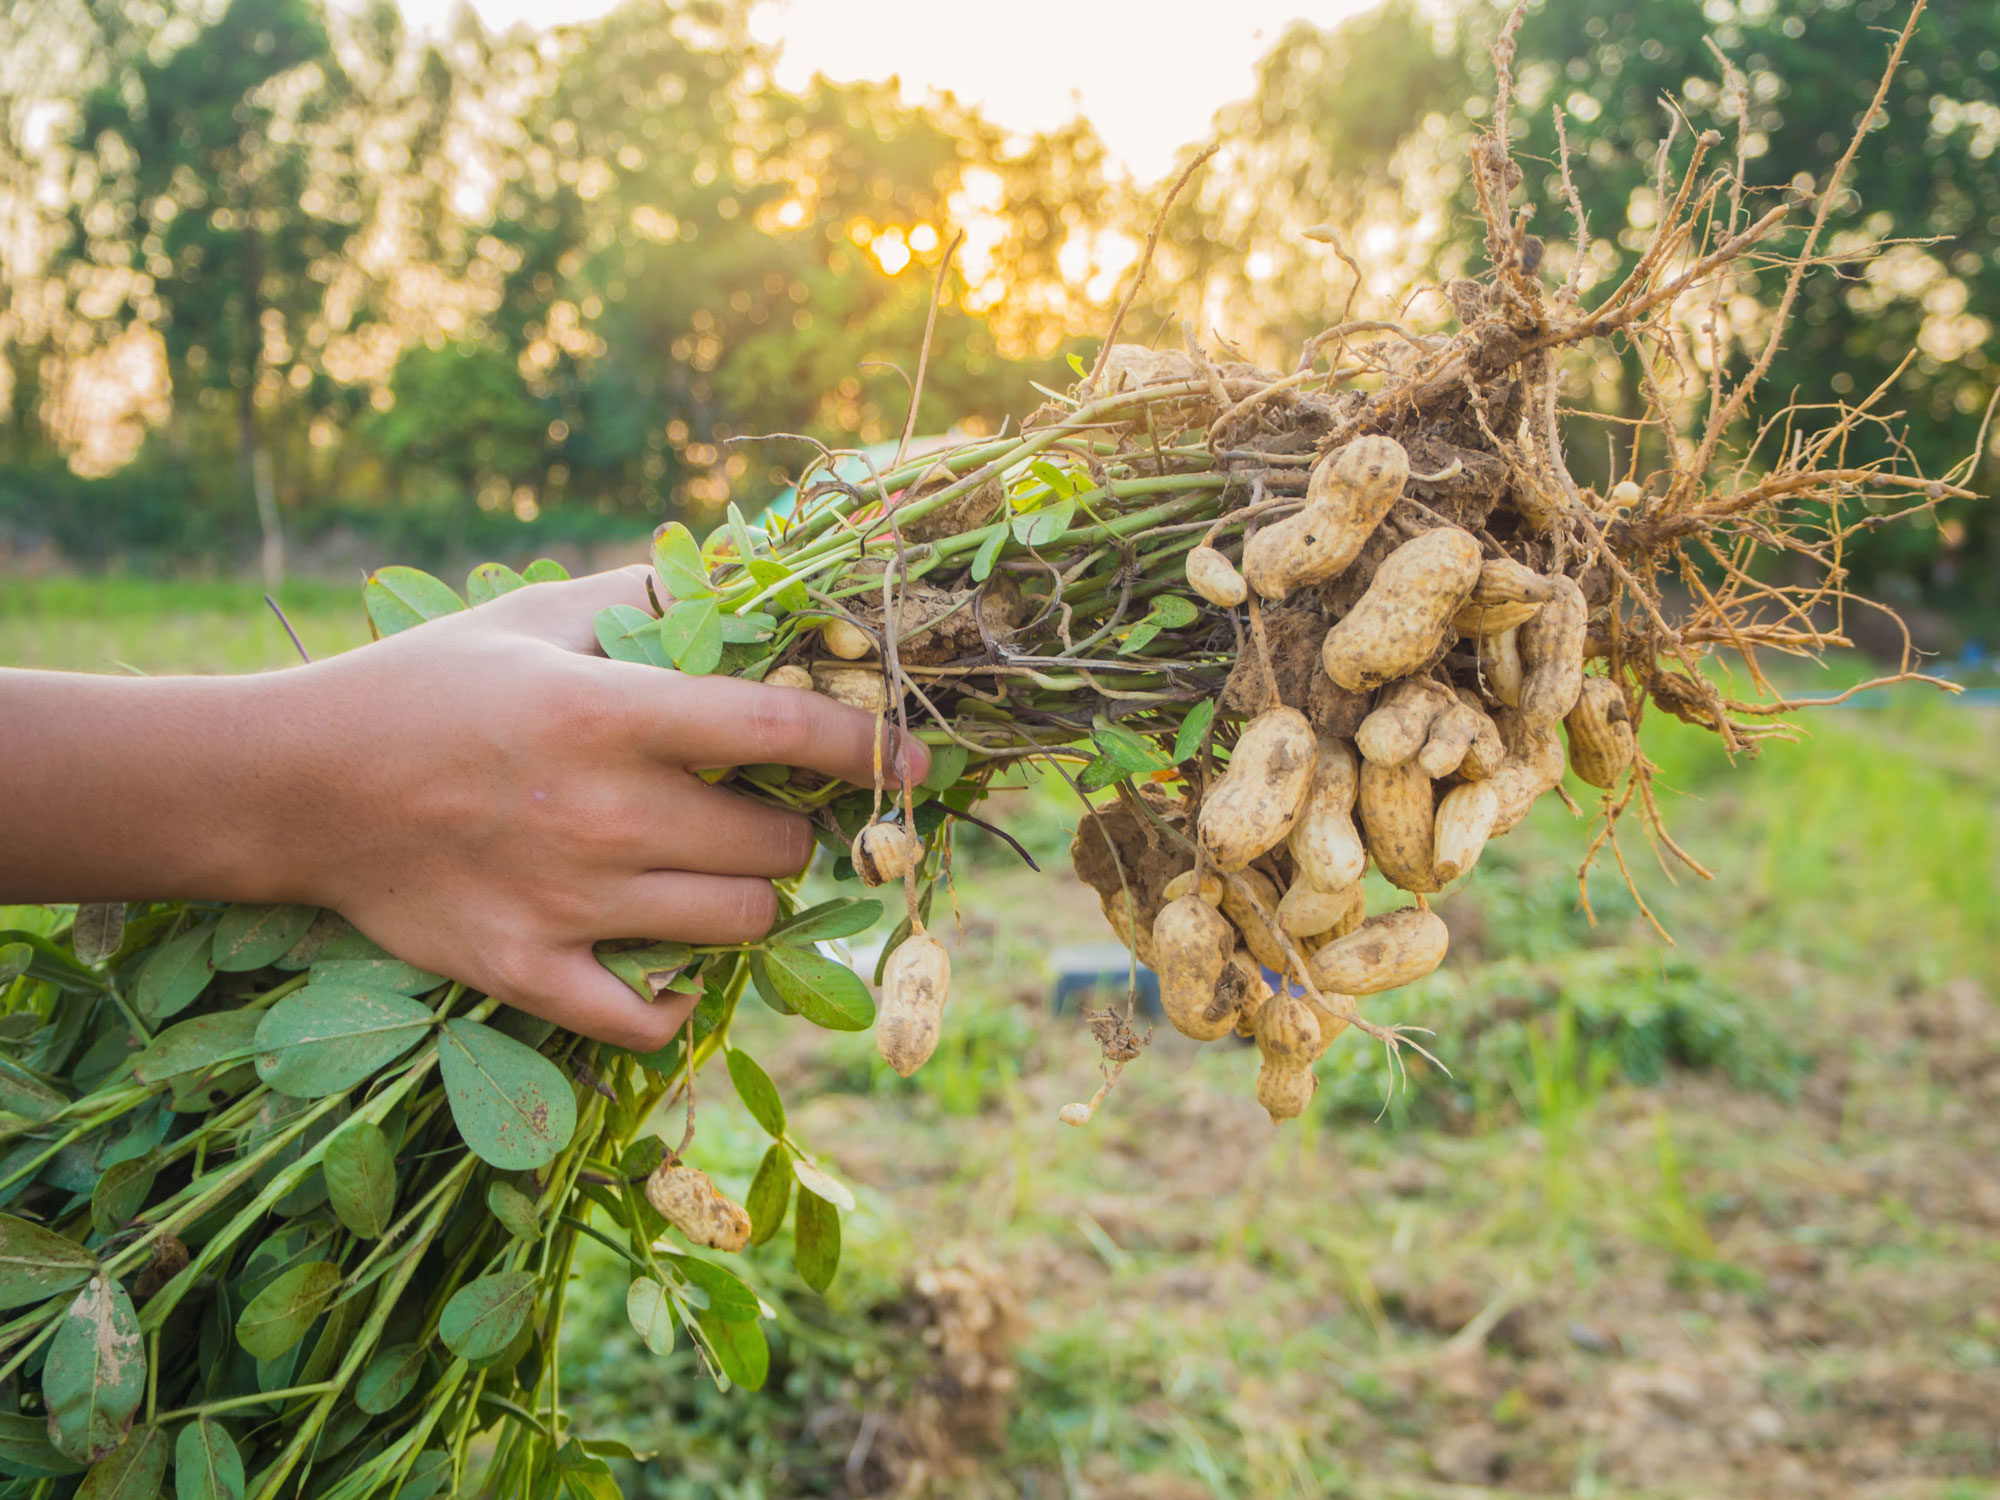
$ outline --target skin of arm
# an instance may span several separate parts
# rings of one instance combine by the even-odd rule
[[[875,776],[877,720],[817,694],[612,661],[597,653],[592,620],[608,604],[646,605],[646,567],[524,589],[338,657],[280,672],[237,678],[120,678],[0,669],[0,762],[10,787],[8,840],[0,857],[0,902],[183,899],[305,903],[335,909],[396,955],[596,1039],[647,1051],[666,1044],[695,1001],[675,994],[649,1005],[596,963],[591,944],[611,937],[732,943],[758,938],[776,918],[772,880],[802,871],[813,849],[808,820],[700,781],[697,768],[755,763],[788,763],[868,786]],[[914,740],[883,747],[887,783],[927,773],[928,752]]]

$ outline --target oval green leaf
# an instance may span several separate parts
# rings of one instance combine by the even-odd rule
[[[497,1180],[488,1185],[486,1199],[489,1209],[510,1235],[527,1242],[539,1241],[543,1232],[535,1202],[513,1183]]]
[[[656,617],[646,611],[630,605],[614,605],[601,610],[595,618],[594,629],[600,647],[609,659],[665,668],[670,662],[659,636]]]
[[[576,1110],[573,1089],[553,1063],[530,1048],[481,1023],[459,1019],[445,1024],[439,1046],[441,1069],[454,1120],[470,1149],[483,1160],[504,1170],[522,1170],[543,1166],[568,1144],[575,1128]]]
[[[343,1279],[339,1267],[323,1260],[293,1266],[276,1277],[246,1305],[235,1326],[237,1342],[257,1359],[272,1360],[297,1344],[339,1289]]]
[[[555,560],[547,558],[533,560],[523,572],[523,577],[529,584],[569,580],[570,575],[565,567]]]
[[[874,1022],[875,1006],[863,981],[851,969],[808,948],[781,944],[751,952],[752,979],[761,995],[781,1011],[796,1013],[828,1030],[863,1031]]]
[[[92,1278],[69,1307],[51,1342],[41,1381],[51,1441],[60,1453],[78,1462],[95,1463],[112,1453],[125,1441],[133,1415],[144,1395],[146,1369],[143,1339],[131,1300],[119,1282],[101,1274]]]
[[[177,1500],[244,1500],[245,1480],[242,1458],[232,1438],[220,1424],[203,1415],[181,1429],[175,1447],[175,1480]]]
[[[372,1356],[356,1383],[355,1401],[360,1410],[372,1414],[381,1414],[396,1406],[414,1386],[422,1371],[426,1355],[425,1346],[414,1343],[403,1343],[380,1349]]]
[[[657,625],[660,640],[675,667],[690,675],[705,675],[714,671],[719,663],[723,644],[718,602],[711,596],[680,600],[672,606]]]
[[[157,1500],[164,1480],[168,1454],[168,1442],[165,1434],[158,1426],[146,1425],[135,1429],[121,1446],[94,1466],[86,1476],[76,1494],[76,1500]]]
[[[769,1374],[769,1348],[761,1326],[757,1321],[729,1322],[716,1315],[713,1309],[704,1309],[698,1315],[698,1323],[704,1342],[721,1372],[734,1384],[747,1390],[760,1390]]]
[[[84,1467],[60,1454],[49,1441],[46,1422],[39,1416],[0,1412],[0,1475],[31,1479],[56,1478],[77,1474]]]
[[[359,1239],[378,1239],[388,1227],[394,1211],[395,1175],[393,1152],[384,1131],[369,1121],[362,1120],[349,1123],[328,1142],[322,1164],[331,1206],[343,1225]]]
[[[751,1245],[763,1244],[772,1238],[783,1223],[790,1198],[793,1177],[790,1154],[781,1146],[774,1144],[765,1152],[744,1204],[752,1222]]]
[[[664,524],[655,531],[652,546],[652,558],[655,569],[670,596],[678,600],[694,599],[714,592],[698,545],[689,528],[677,521]]]
[[[755,1293],[733,1273],[718,1264],[690,1255],[682,1255],[672,1259],[671,1264],[684,1280],[701,1289],[706,1299],[706,1308],[724,1321],[737,1322],[753,1320],[760,1315],[760,1305]]]
[[[525,586],[528,581],[502,562],[487,562],[475,566],[468,575],[466,586],[466,598],[475,606],[492,600]]]
[[[311,982],[341,984],[411,996],[425,993],[447,983],[444,978],[401,960],[385,957],[338,957],[317,959],[310,966]]]
[[[434,1021],[431,1011],[419,1001],[392,992],[349,985],[312,983],[277,1002],[265,1015],[256,1035],[258,1075],[275,1090],[297,1098],[316,1098],[346,1091],[400,1057],[419,1041]]]
[[[883,912],[882,902],[872,899],[837,898],[797,912],[774,925],[763,941],[771,942],[781,938],[788,944],[799,945],[856,935],[874,925]]]
[[[478,1278],[457,1291],[446,1304],[439,1318],[438,1332],[447,1349],[469,1360],[489,1359],[502,1353],[524,1327],[532,1310],[539,1284],[534,1272],[522,1270],[502,1272]]]
[[[665,1355],[672,1351],[674,1328],[671,1302],[662,1283],[654,1277],[643,1276],[633,1280],[628,1287],[626,1306],[628,1319],[646,1347],[656,1355]]]
[[[395,634],[435,618],[465,610],[465,604],[447,584],[423,571],[405,566],[393,565],[377,569],[369,578],[364,589],[364,607],[376,630],[383,636]]]
[[[773,1139],[782,1139],[786,1130],[786,1115],[781,1097],[765,1071],[748,1053],[732,1047],[726,1054],[727,1071],[738,1095],[753,1118]]]
[[[27,1220],[0,1213],[0,1310],[37,1302],[79,1286],[96,1272],[99,1263],[95,1254],[79,1244]]]
[[[812,1162],[799,1158],[793,1162],[794,1175],[802,1189],[816,1194],[846,1212],[852,1212],[857,1204],[850,1189]]]
[[[319,913],[316,907],[293,905],[236,905],[226,908],[213,936],[212,961],[218,972],[246,972],[270,965],[290,950],[306,933]]]
[[[171,940],[155,951],[140,974],[134,994],[134,1002],[142,1015],[152,1020],[164,1020],[180,1012],[200,997],[215,973],[209,959],[215,928],[202,927]]]
[[[126,905],[120,903],[90,903],[79,905],[72,925],[71,946],[76,960],[87,965],[95,965],[114,954],[122,944],[126,919]]]
[[[156,1155],[148,1154],[117,1162],[104,1169],[92,1192],[91,1203],[92,1225],[100,1234],[113,1234],[136,1217],[144,1206],[157,1177],[160,1162]]]
[[[802,1187],[799,1193],[794,1219],[794,1257],[797,1270],[808,1286],[823,1294],[830,1285],[837,1269],[841,1250],[841,1233],[839,1212],[830,1202]]]
[[[134,1061],[134,1075],[143,1083],[152,1084],[209,1067],[217,1063],[245,1060],[254,1055],[256,1033],[264,1015],[257,1010],[233,1010],[195,1017],[175,1024],[158,1034]]]

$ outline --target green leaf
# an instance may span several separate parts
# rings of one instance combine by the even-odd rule
[[[590,1454],[577,1438],[569,1438],[555,1454],[554,1473],[560,1487],[560,1500],[622,1500],[621,1494],[605,1461]]]
[[[50,1443],[46,1422],[40,1417],[0,1411],[0,1474],[31,1479],[58,1478],[79,1473],[84,1466],[65,1457]]]
[[[759,994],[781,1011],[798,1014],[827,1030],[863,1031],[873,1023],[876,1008],[864,982],[851,969],[808,948],[780,945],[751,951],[751,976]]]
[[[750,1243],[757,1246],[770,1240],[782,1225],[789,1204],[793,1177],[790,1154],[781,1146],[774,1144],[765,1153],[753,1181],[744,1205],[752,1224]]]
[[[236,1341],[256,1359],[273,1360],[298,1343],[343,1284],[340,1268],[328,1261],[313,1261],[288,1268],[261,1290],[244,1309],[235,1324]]]
[[[115,1163],[105,1169],[92,1191],[91,1214],[93,1227],[102,1235],[115,1233],[140,1213],[155,1182],[160,1164],[156,1155],[150,1153]]]
[[[765,943],[782,937],[786,943],[797,945],[856,935],[872,927],[882,914],[882,902],[874,899],[836,898],[801,911],[775,924],[766,935]]]
[[[648,1002],[655,1000],[661,991],[668,987],[692,959],[692,948],[685,944],[666,942],[630,946],[616,943],[600,943],[595,950],[600,963]]]
[[[793,580],[792,571],[781,563],[769,558],[756,558],[747,563],[747,571],[759,586],[760,591],[775,584],[784,584],[768,600],[781,610],[788,612],[804,611],[809,605],[810,601],[804,582]]]
[[[691,675],[705,675],[714,671],[720,661],[723,639],[719,619],[719,605],[712,595],[675,603],[658,623],[659,637],[668,655],[678,669]]]
[[[505,564],[497,562],[487,562],[475,566],[468,575],[465,595],[474,606],[485,603],[525,586],[528,581]]]
[[[385,990],[316,981],[278,1001],[266,1014],[258,1029],[256,1067],[261,1080],[283,1094],[309,1099],[344,1092],[389,1065],[415,1045],[435,1021],[430,1009],[417,1000]]]
[[[672,1351],[674,1326],[670,1300],[662,1283],[652,1276],[642,1276],[633,1280],[628,1287],[626,1305],[628,1319],[646,1347],[656,1355],[665,1355]]]
[[[753,1320],[760,1315],[760,1304],[754,1292],[739,1278],[722,1266],[690,1255],[674,1257],[672,1264],[684,1279],[703,1291],[708,1309],[725,1321],[736,1322]]]
[[[76,1500],[158,1500],[165,1476],[169,1445],[165,1434],[158,1426],[146,1425],[135,1429],[124,1443],[92,1468],[76,1493]]]
[[[1093,722],[1093,740],[1104,756],[1120,765],[1129,774],[1141,774],[1157,770],[1171,769],[1172,763],[1146,739],[1099,716]]]
[[[1005,525],[996,525],[982,542],[974,556],[970,571],[972,580],[976,583],[984,582],[990,575],[997,561],[1000,550],[1008,538],[1009,528]]]
[[[1045,547],[1058,540],[1068,531],[1077,509],[1077,502],[1073,499],[1065,499],[1017,518],[1013,523],[1013,534],[1016,540],[1024,545],[1035,548]]]
[[[530,584],[568,580],[571,576],[563,565],[551,559],[544,558],[533,561],[523,572],[523,579]]]
[[[762,612],[755,611],[742,614],[722,614],[718,622],[724,644],[749,644],[768,639],[775,629],[777,621],[773,616]]]
[[[78,962],[93,966],[116,953],[122,943],[126,924],[126,905],[120,903],[90,903],[79,905],[71,928],[71,948]]]
[[[385,1132],[371,1122],[361,1120],[348,1123],[328,1142],[322,1164],[331,1206],[343,1225],[359,1239],[377,1239],[385,1232],[393,1215],[395,1192],[394,1156]]]
[[[36,959],[35,950],[25,942],[9,942],[0,946],[0,985],[9,985],[22,974],[27,972]],[[33,1021],[39,1018],[29,1017]]]
[[[1138,623],[1128,632],[1119,648],[1119,654],[1128,654],[1141,650],[1159,634],[1160,626],[1149,618]]]
[[[396,958],[336,957],[315,960],[310,966],[310,982],[338,984],[411,996],[426,993],[447,983],[443,977]]]
[[[812,1162],[801,1158],[795,1158],[793,1165],[794,1173],[802,1190],[812,1192],[846,1213],[856,1209],[856,1201],[850,1189]]]
[[[656,617],[643,610],[629,605],[614,605],[601,610],[595,618],[594,627],[598,642],[607,657],[616,660],[664,668],[671,664],[660,638]]]
[[[180,1012],[200,997],[215,973],[210,961],[210,948],[216,929],[206,926],[181,935],[158,948],[141,971],[134,994],[134,1003],[142,1015],[153,1020],[164,1020]]]
[[[698,544],[686,526],[676,521],[667,523],[655,531],[652,546],[653,565],[668,593],[676,600],[689,600],[712,594],[713,590]]]
[[[317,916],[320,908],[295,905],[235,905],[226,908],[214,932],[211,962],[219,972],[245,972],[267,966],[290,950],[305,934]]]
[[[782,1139],[786,1131],[786,1115],[781,1097],[763,1068],[746,1052],[732,1048],[726,1054],[726,1066],[736,1092],[758,1125],[775,1139]]]
[[[1198,701],[1184,719],[1175,739],[1173,757],[1176,764],[1184,764],[1196,756],[1216,712],[1215,700],[1205,698]]]
[[[0,1109],[33,1121],[45,1121],[71,1102],[68,1096],[50,1087],[34,1074],[5,1058],[0,1058]],[[40,1017],[27,1012],[29,1019],[39,1022]]]
[[[823,1294],[831,1284],[837,1269],[841,1250],[840,1212],[817,1194],[801,1187],[794,1217],[794,1255],[796,1268],[808,1286]]]
[[[529,1242],[539,1241],[543,1232],[536,1204],[528,1195],[511,1183],[496,1179],[488,1185],[486,1200],[490,1211],[511,1236]]]
[[[543,1166],[568,1144],[575,1129],[576,1111],[573,1089],[553,1063],[530,1048],[480,1023],[456,1018],[445,1025],[439,1048],[442,1074],[454,1119],[469,1148],[483,1160],[504,1170],[522,1170]]]
[[[94,1463],[110,1454],[125,1441],[133,1415],[144,1396],[146,1377],[144,1343],[131,1300],[120,1283],[103,1274],[92,1278],[69,1307],[52,1339],[41,1379],[51,1441],[60,1453],[79,1462]]]
[[[430,620],[464,610],[466,606],[447,584],[423,571],[405,566],[391,565],[376,570],[369,577],[364,589],[364,602],[367,614],[379,633],[384,636],[392,635]]]
[[[739,509],[733,501],[726,505],[726,522],[735,550],[737,560],[741,563],[747,563],[756,552],[754,541]]]
[[[503,1352],[527,1323],[540,1282],[532,1271],[519,1270],[496,1273],[471,1281],[450,1298],[439,1317],[438,1334],[448,1349],[468,1360],[489,1359]]]
[[[930,769],[920,784],[933,791],[942,792],[954,786],[963,775],[969,759],[969,753],[964,746],[953,744],[932,747]]]
[[[177,1500],[244,1500],[245,1480],[242,1458],[232,1438],[220,1424],[203,1415],[181,1429],[175,1446],[175,1480]]]
[[[1198,607],[1182,595],[1167,593],[1155,597],[1151,604],[1148,618],[1157,622],[1162,628],[1171,629],[1183,628],[1195,622],[1200,614]]]
[[[83,1246],[30,1221],[0,1213],[0,1310],[38,1302],[81,1285],[98,1270],[98,1257]]]
[[[67,991],[103,992],[108,986],[105,978],[77,960],[74,955],[38,933],[13,928],[0,931],[0,943],[10,950],[26,947],[29,951],[24,971],[31,978],[45,980]]]
[[[720,1317],[711,1309],[703,1309],[698,1315],[698,1324],[703,1340],[721,1372],[734,1384],[746,1390],[760,1390],[769,1374],[769,1349],[762,1328],[757,1321],[730,1322]]]
[[[1091,759],[1077,775],[1077,788],[1086,793],[1099,791],[1126,779],[1132,773],[1111,757],[1100,755]]]
[[[379,1349],[371,1358],[356,1382],[355,1401],[360,1410],[372,1414],[386,1413],[401,1401],[414,1386],[422,1371],[426,1355],[425,1346],[415,1343],[402,1343]]]
[[[1077,353],[1072,352],[1067,355],[1067,361],[1070,367],[1079,378],[1088,378],[1089,370]]]
[[[153,1084],[218,1064],[253,1057],[256,1035],[264,1013],[254,1010],[233,1010],[195,1017],[178,1023],[159,1033],[134,1061],[134,1074],[141,1083]]]

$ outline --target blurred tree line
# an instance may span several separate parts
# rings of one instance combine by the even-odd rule
[[[754,504],[804,463],[805,446],[734,440],[782,431],[843,445],[891,440],[900,429],[934,273],[957,226],[973,233],[946,285],[918,426],[988,432],[1069,378],[1064,356],[1089,351],[1165,186],[1124,183],[1085,122],[1023,140],[947,96],[908,104],[893,81],[778,90],[739,0],[636,0],[589,24],[490,36],[466,9],[445,38],[408,35],[391,0],[17,0],[0,28],[0,523],[49,535],[75,559],[242,557],[255,545],[259,500],[295,535],[344,523],[405,556],[520,551],[530,534],[625,535],[670,512],[708,520],[732,493]],[[1339,314],[1361,263],[1360,306],[1379,316],[1480,256],[1461,161],[1492,103],[1486,49],[1505,11],[1491,0],[1390,0],[1330,32],[1298,24],[1265,57],[1253,95],[1217,116],[1219,155],[1178,203],[1127,337],[1224,341],[1275,363]],[[1906,0],[1543,0],[1521,32],[1516,130],[1555,278],[1572,255],[1557,179],[1556,110],[1593,235],[1583,286],[1609,289],[1631,268],[1653,218],[1658,143],[1679,164],[1699,131],[1744,129],[1752,202],[1825,177],[1866,105]],[[1932,0],[1883,117],[1865,145],[1770,388],[1811,404],[1888,386],[1917,460],[1939,472],[1973,452],[1996,380],[1992,315],[2000,278],[2000,11],[1984,0]],[[1849,562],[1868,587],[1989,617],[2000,610],[2000,527],[1985,506],[1879,532]],[[1635,360],[1615,351],[1578,376],[1578,402],[1616,413],[1638,410]],[[1593,427],[1574,458],[1580,478],[1626,461]],[[1417,296],[1407,315],[1435,323],[1443,304]],[[1299,235],[1319,222],[1339,231],[1339,247]]]

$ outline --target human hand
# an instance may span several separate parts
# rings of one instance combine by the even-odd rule
[[[611,603],[644,605],[649,568],[635,567],[573,581],[532,586],[279,679],[298,703],[299,753],[322,767],[285,848],[293,897],[336,909],[390,951],[576,1031],[643,1051],[663,1045],[691,1011],[694,996],[645,1002],[595,962],[591,944],[612,937],[727,944],[761,937],[777,915],[771,880],[802,872],[814,846],[807,819],[702,782],[698,768],[765,762],[797,765],[867,786],[874,779],[876,719],[817,694],[606,660],[596,650],[593,617]],[[928,769],[927,751],[911,740],[906,768],[916,778]],[[899,763],[884,742],[883,775],[894,784]]]

